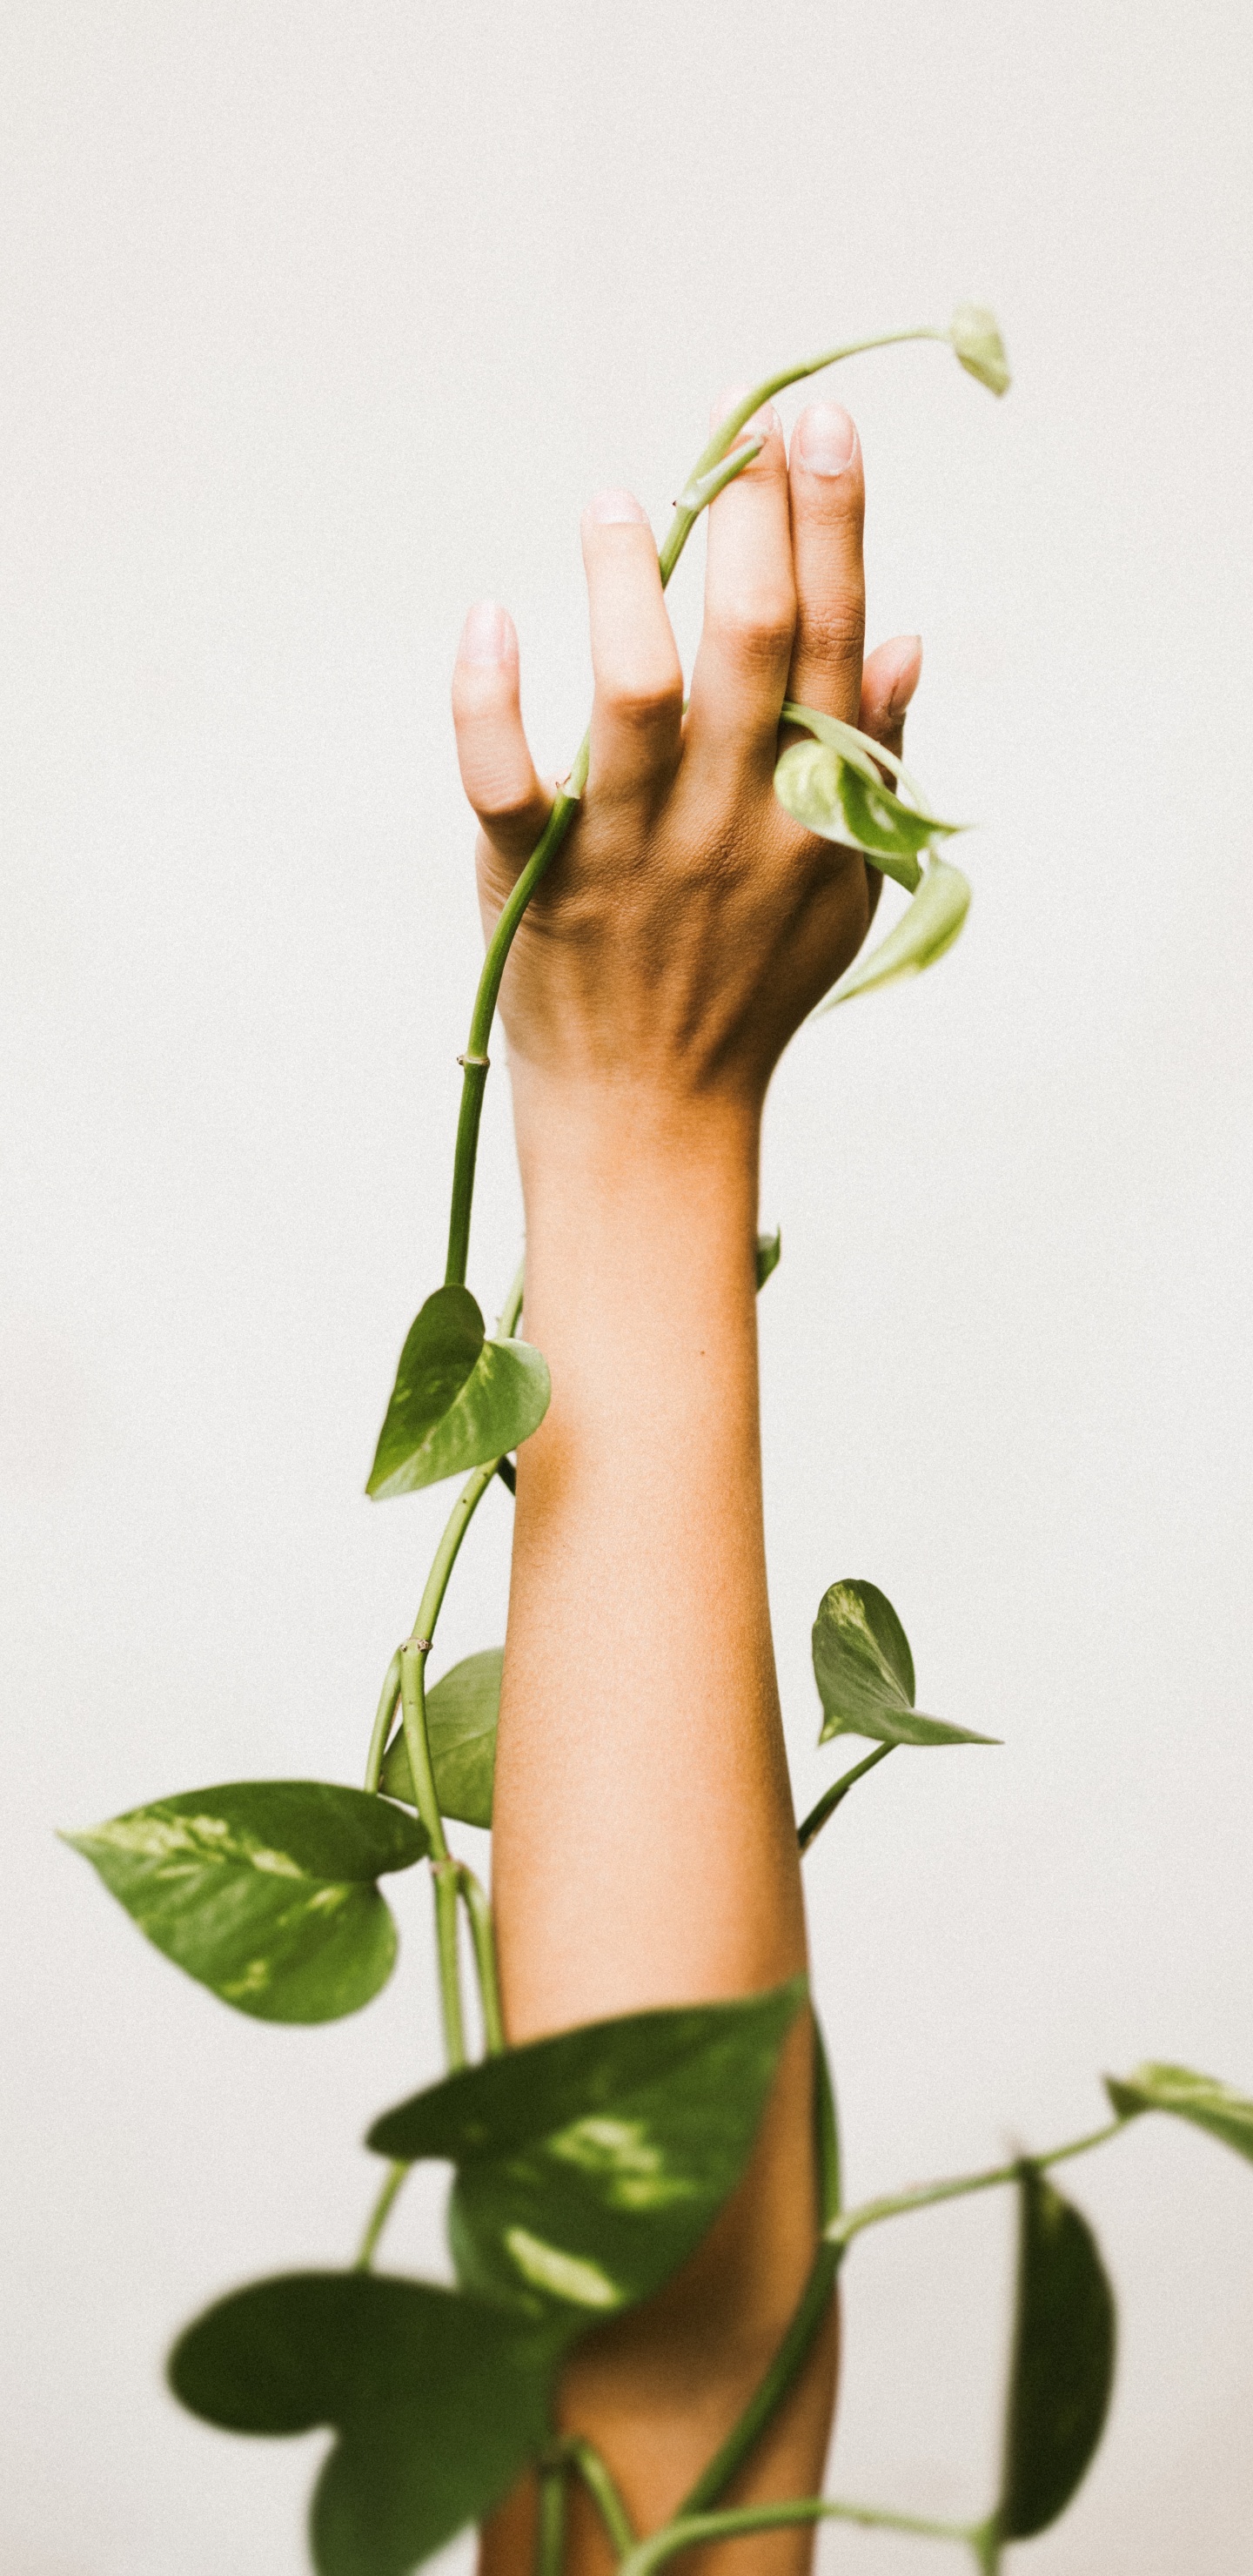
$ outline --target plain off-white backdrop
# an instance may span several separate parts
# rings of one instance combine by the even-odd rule
[[[861,424],[869,486],[871,638],[922,631],[928,657],[909,739],[940,811],[973,817],[974,907],[961,947],[930,977],[804,1033],[778,1075],[768,1114],[762,1216],[785,1241],[762,1311],[769,1543],[781,1682],[800,1802],[833,1777],[807,1660],[813,1610],[827,1582],[865,1574],[888,1590],[912,1636],[922,1702],[1005,1748],[902,1756],[860,1790],[808,1862],[816,1987],[830,2037],[854,2195],[1044,2145],[1096,2124],[1101,2069],[1175,2056],[1251,2089],[1248,1399],[1250,41],[1235,0],[10,0],[0,25],[0,261],[3,263],[4,1871],[6,2328],[0,2559],[8,2576],[295,2576],[320,2436],[288,2445],[231,2441],[182,2416],[162,2392],[160,2357],[200,2304],[239,2278],[350,2253],[377,2170],[359,2146],[377,2110],[437,2071],[426,1888],[397,1888],[403,1956],[389,1991],[361,2017],[320,2031],[273,2029],[231,2014],[152,1951],[53,1829],[243,1775],[359,1778],[382,1670],[409,1621],[449,1493],[372,1506],[361,1490],[401,1337],[439,1277],[456,1092],[479,941],[446,683],[465,606],[485,591],[511,606],[538,756],[560,770],[577,743],[588,687],[577,514],[603,483],[629,483],[659,528],[727,382],[844,338],[989,300],[1000,313],[1016,384],[1003,406],[922,346],[856,362],[837,383]],[[1112,2417],[1080,2500],[1023,2558],[1040,2576],[1237,2576],[1253,2555],[1253,2175],[1221,2146],[1146,2121],[1069,2184],[1102,2240],[1120,2300],[1121,2351]],[[886,2228],[858,2247],[846,2276],[846,2364],[832,2490],[948,2516],[988,2505],[1007,2324],[1011,2212],[1003,2198]],[[520,1248],[505,1076],[491,1080],[470,1281],[490,1311]],[[447,1607],[438,1664],[503,1635],[509,1505],[489,1497]],[[417,2179],[393,2224],[392,2258],[444,2270],[439,2174]],[[835,2531],[820,2545],[822,2569],[900,2576],[925,2562],[924,2544]],[[672,594],[689,660],[698,628],[701,542]]]

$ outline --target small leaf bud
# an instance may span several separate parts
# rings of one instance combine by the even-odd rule
[[[966,302],[955,310],[948,337],[963,368],[999,397],[1009,389],[1012,380],[1004,346],[995,317],[988,308]]]

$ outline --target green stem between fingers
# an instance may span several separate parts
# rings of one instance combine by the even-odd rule
[[[1019,2181],[1024,2163],[1039,2172],[1098,2147],[1119,2134],[1128,2125],[1126,2119],[1116,2119],[1097,2130],[1043,2154],[1017,2158],[1013,2162],[975,2174],[926,2185],[868,2202],[832,2220],[826,2231],[827,2242],[843,2249],[864,2229],[890,2217]]]
[[[617,2576],[648,2576],[674,2556],[701,2543],[809,2522],[832,2520],[945,2540],[973,2548],[977,2542],[974,2527],[937,2521],[831,2500],[808,2498],[706,2514],[684,2515],[638,2544],[620,2564]]]

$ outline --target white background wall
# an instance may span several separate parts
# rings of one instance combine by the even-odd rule
[[[231,2280],[349,2249],[368,2201],[365,2121],[437,2064],[422,1886],[400,1889],[407,1948],[393,1990],[360,2020],[302,2035],[232,2017],[152,1952],[54,1833],[172,1789],[255,1773],[359,1777],[380,1674],[411,1613],[448,1494],[375,1509],[360,1492],[401,1335],[439,1271],[456,1074],[479,943],[445,690],[464,604],[496,590],[518,616],[536,747],[564,767],[588,691],[575,517],[598,484],[630,481],[661,524],[719,387],[849,333],[995,303],[1018,378],[1000,409],[933,348],[861,360],[844,378],[869,460],[872,633],[920,627],[929,653],[911,748],[942,810],[979,816],[969,933],[937,975],[801,1037],[770,1106],[763,1216],[783,1220],[785,1259],[762,1304],[772,1580],[799,1799],[823,1786],[807,1629],[828,1580],[868,1573],[902,1610],[926,1705],[1007,1739],[1004,1751],[904,1757],[862,1790],[810,1862],[815,1957],[857,2195],[1095,2123],[1098,2070],[1171,2054],[1251,2086],[1247,1485],[1250,43],[1240,6],[705,0],[91,4],[10,0],[0,30],[4,640],[4,1411],[7,1958],[3,2567],[22,2576],[292,2576],[317,2441],[250,2446],[191,2423],[162,2396],[158,2358],[175,2325]],[[1220,2148],[1160,2123],[1073,2176],[1119,2286],[1124,2350],[1109,2440],[1078,2506],[1028,2562],[1042,2576],[1235,2576],[1253,2547],[1253,2176]],[[880,2233],[851,2264],[835,2487],[943,2514],[989,2500],[1011,2213],[991,2201]],[[502,1635],[509,1505],[487,1504],[446,1612],[444,1661]],[[518,1248],[505,1084],[491,1100],[471,1280],[494,1308]],[[415,2186],[394,2230],[396,2259],[441,2265],[438,2187]],[[821,2565],[893,2576],[922,2564],[914,2544],[831,2534]],[[698,547],[674,593],[685,652],[698,627]]]

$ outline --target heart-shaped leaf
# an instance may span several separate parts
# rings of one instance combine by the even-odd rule
[[[265,2020],[314,2024],[363,2007],[386,1982],[398,1943],[392,1915],[374,1882],[379,1875],[411,1867],[429,1848],[424,1828],[394,1805],[358,1790],[309,1780],[230,1784],[159,1800],[88,1831],[62,1837],[87,1857],[148,1938],[172,1960],[234,2007]]]
[[[852,967],[819,1009],[819,1016],[863,992],[918,973],[938,961],[957,940],[970,907],[971,889],[964,875],[948,863],[932,855],[921,885],[901,920],[867,958]]]
[[[1102,2433],[1112,2385],[1115,2347],[1114,2299],[1092,2231],[1084,2218],[1029,2165],[1023,2165],[1019,2185],[1020,2227],[1016,2318],[1007,2402],[1001,2500],[992,2524],[998,2543],[1028,2538],[1044,2530],[1062,2513],[1084,2476]]]
[[[830,1586],[820,1605],[813,1631],[813,1666],[824,1713],[820,1743],[845,1733],[893,1745],[927,1746],[957,1743],[994,1743],[993,1739],[916,1712],[914,1705],[915,1678],[912,1657],[903,1628],[888,1598],[869,1581],[846,1579]]]
[[[773,1235],[759,1234],[756,1241],[756,1285],[759,1292],[778,1264],[781,1257],[781,1229],[777,1229]]]
[[[784,2036],[805,1999],[805,1981],[799,1978],[772,1992],[730,2003],[648,2012],[580,2027],[509,2051],[450,2077],[381,2118],[368,2134],[371,2147],[394,2159],[445,2158],[457,2167],[449,2227],[460,2276],[474,2290],[532,2304],[558,2318],[568,2334],[650,2295],[694,2250],[739,2179],[751,2151]]]
[[[168,2372],[175,2394],[191,2412],[225,2429],[282,2436],[329,2425],[341,2436],[319,2476],[311,2515],[314,2562],[321,2576],[405,2576],[465,2525],[485,2516],[550,2437],[548,2395],[555,2348],[521,2315],[427,2284],[361,2271],[293,2274],[257,2282],[220,2301],[186,2329],[172,2353]]]
[[[546,1362],[534,1347],[518,1339],[486,1340],[481,1312],[467,1289],[452,1284],[436,1291],[423,1305],[406,1338],[366,1490],[375,1499],[409,1493],[508,1453],[531,1434],[546,1412],[551,1390]]]
[[[1165,2111],[1193,2123],[1253,2162],[1253,2100],[1238,2095],[1218,2079],[1171,2064],[1149,2063],[1138,2068],[1126,2079],[1105,2078],[1106,2090],[1116,2114],[1125,2118],[1150,2110]]]
[[[426,1696],[427,1727],[440,1810],[446,1815],[483,1828],[491,1825],[495,1752],[504,1649],[480,1651],[455,1665]],[[387,1796],[415,1805],[408,1753],[402,1730],[396,1734],[384,1761],[380,1785]]]

